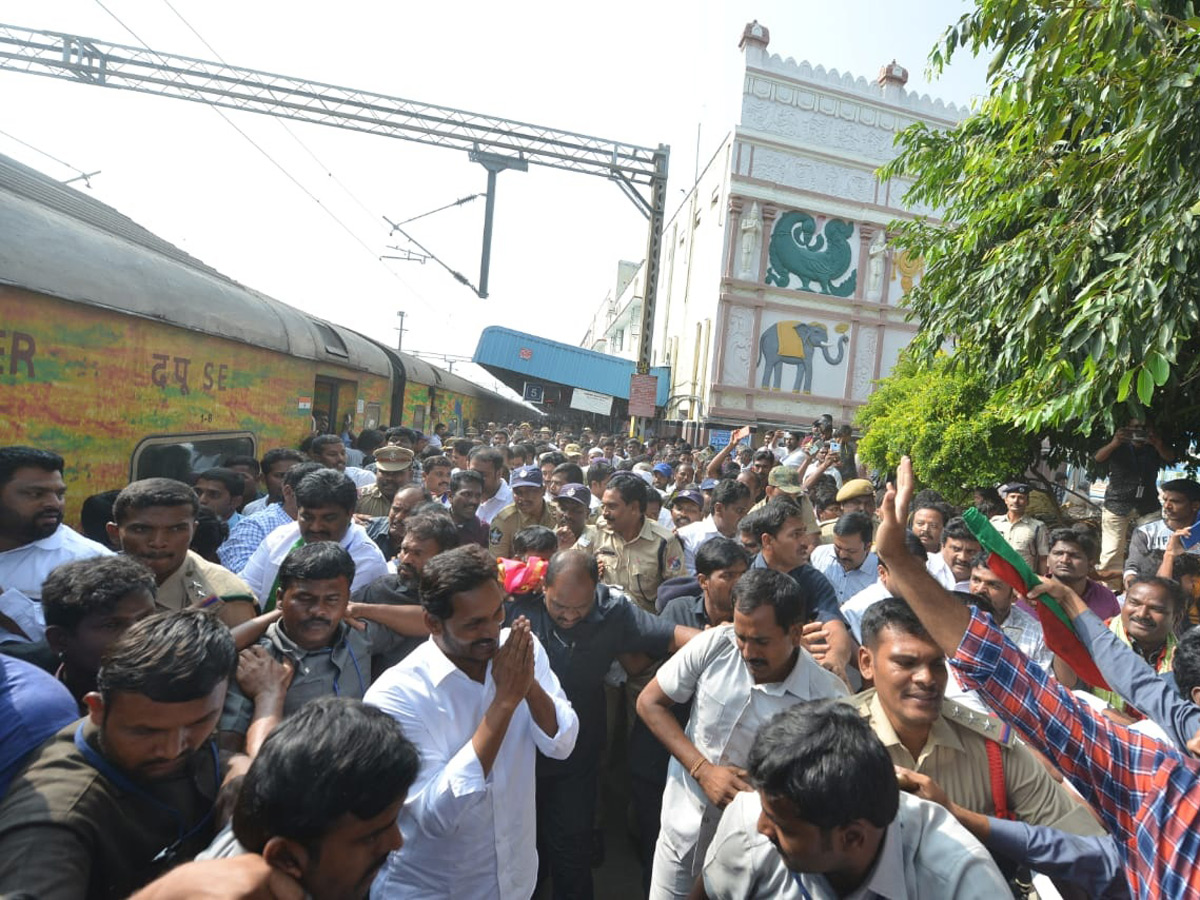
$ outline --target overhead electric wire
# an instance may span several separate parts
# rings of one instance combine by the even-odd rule
[[[272,117],[325,172],[333,181],[352,200],[369,216],[373,219],[376,213],[369,209],[332,171],[305,143],[290,127],[283,118]],[[162,0],[172,12],[221,63],[231,65],[196,29],[173,5],[169,0]]]
[[[432,304],[396,272],[380,260],[376,252],[314,194],[307,188],[280,163],[216,105],[206,101],[207,105],[248,142],[288,179],[317,205],[386,271],[399,282],[420,302],[432,308]],[[138,34],[100,0],[93,1],[148,51],[158,55]]]
[[[72,170],[78,173],[78,174],[90,188],[89,175],[85,171],[74,166],[7,132],[0,130],[1,135],[47,158],[64,167]]]

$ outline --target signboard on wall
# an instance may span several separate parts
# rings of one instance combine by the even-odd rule
[[[657,376],[646,374],[635,374],[630,375],[630,390],[628,410],[630,416],[651,418],[655,415],[657,392]]]
[[[602,415],[610,415],[614,398],[610,395],[600,393],[580,388],[573,388],[570,408]]]
[[[733,434],[733,430],[709,429],[708,434],[708,443],[718,450],[722,449],[730,443]],[[747,435],[742,437],[738,442],[742,446],[750,446],[750,437]]]

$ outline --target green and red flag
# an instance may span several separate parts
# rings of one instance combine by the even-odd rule
[[[1041,594],[1036,601],[1037,616],[1042,626],[1047,647],[1071,667],[1084,682],[1094,687],[1108,689],[1107,683],[1099,671],[1088,650],[1076,634],[1070,619],[1056,599],[1048,594]],[[1041,581],[1019,553],[1015,551],[984,515],[974,508],[968,508],[963,515],[964,520],[988,556],[988,568],[1023,597]]]

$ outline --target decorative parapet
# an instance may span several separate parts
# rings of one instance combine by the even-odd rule
[[[814,66],[805,59],[799,62],[790,57],[785,59],[777,54],[765,55],[761,64],[755,66],[747,59],[748,68],[757,68],[765,72],[795,81],[806,83],[814,88],[832,88],[842,92],[856,95],[878,104],[893,107],[915,118],[940,120],[950,126],[969,115],[969,110],[928,95],[869,81],[865,77],[840,72],[835,68],[827,69],[819,64]]]

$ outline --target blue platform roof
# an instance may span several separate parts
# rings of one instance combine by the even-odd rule
[[[484,328],[472,360],[519,393],[522,381],[549,382],[598,392],[628,401],[630,376],[637,370],[633,361],[497,326]],[[670,369],[664,365],[651,368],[651,374],[658,376],[656,405],[665,406],[669,395]]]

